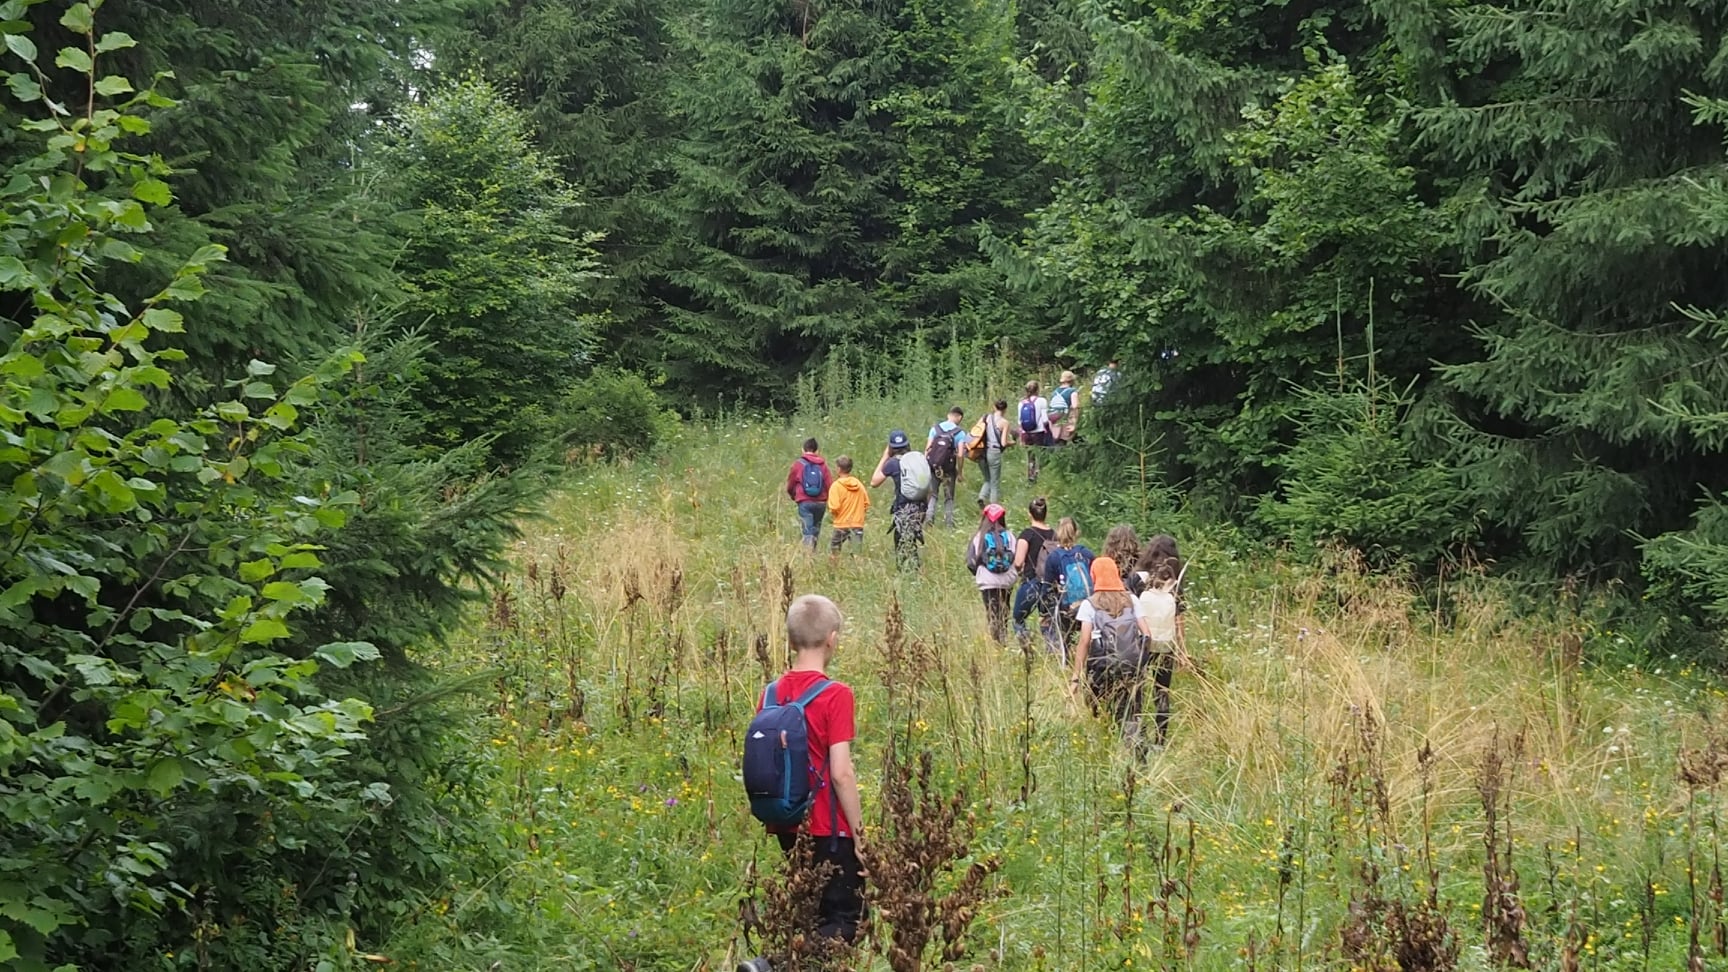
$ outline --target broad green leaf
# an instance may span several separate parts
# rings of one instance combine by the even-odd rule
[[[14,97],[23,102],[29,103],[42,99],[42,90],[38,82],[33,78],[21,72],[15,72],[8,76],[7,81],[8,86]],[[8,41],[12,35],[8,35]]]
[[[296,603],[306,600],[306,595],[298,583],[286,581],[276,581],[265,585],[261,591],[262,596],[268,600],[279,602]]]
[[[131,192],[133,197],[142,202],[154,205],[165,206],[171,202],[172,196],[171,191],[167,183],[159,179],[153,178],[145,178],[136,183],[132,188]]]
[[[94,28],[92,9],[88,3],[80,2],[69,7],[59,20],[60,24],[75,33],[88,34],[92,32]]]
[[[356,661],[373,661],[381,657],[379,650],[370,642],[339,642],[322,645],[313,654],[338,668],[347,668]]]
[[[121,31],[112,31],[101,35],[96,44],[97,53],[102,53],[134,47],[137,42],[128,34]]]
[[[9,962],[19,958],[19,953],[11,936],[5,930],[0,930],[0,962]]]
[[[58,52],[55,62],[57,67],[68,69],[84,74],[89,74],[93,68],[93,62],[89,53],[85,50],[74,47],[65,47]]]
[[[145,310],[140,316],[140,321],[149,329],[166,333],[182,333],[184,329],[184,319],[182,313],[168,308],[155,307]]]
[[[271,576],[276,572],[276,564],[267,557],[245,562],[240,565],[240,576],[243,581],[253,583]]]
[[[94,88],[97,94],[107,97],[133,92],[135,89],[129,80],[121,76],[115,75],[110,75],[104,77],[95,83]]]
[[[272,641],[288,637],[289,631],[284,622],[275,618],[260,618],[248,625],[241,633],[240,638],[243,643],[260,643]]]
[[[167,757],[156,762],[150,767],[147,777],[147,786],[161,796],[168,796],[185,778],[185,770],[181,761],[175,757]]]
[[[11,53],[26,61],[34,63],[38,56],[38,50],[34,42],[27,35],[10,33],[5,35],[6,46]]]

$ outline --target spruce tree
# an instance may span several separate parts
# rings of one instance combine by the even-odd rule
[[[1509,550],[1526,550],[1558,569],[1628,574],[1637,563],[1636,540],[1682,529],[1728,485],[1722,442],[1686,417],[1728,407],[1728,377],[1719,334],[1687,309],[1718,310],[1728,304],[1728,225],[1699,202],[1723,181],[1722,115],[1700,108],[1699,96],[1721,98],[1727,85],[1717,54],[1728,39],[1728,3],[1673,2],[1606,5],[1537,0],[1522,3],[1382,4],[1397,33],[1432,71],[1425,77],[1438,104],[1418,115],[1423,138],[1459,172],[1451,208],[1466,261],[1465,286],[1496,309],[1483,319],[1478,356],[1442,370],[1455,401],[1431,425],[1463,476],[1472,506],[1484,512]]]
[[[675,87],[679,126],[685,131],[674,156],[676,181],[667,201],[684,239],[665,276],[663,331],[656,335],[665,371],[684,387],[783,398],[791,375],[825,345],[850,341],[880,346],[887,327],[872,291],[883,273],[883,248],[893,236],[892,172],[896,153],[889,132],[893,119],[877,105],[896,82],[890,28],[879,4],[863,0],[707,0],[684,29],[697,64]]]

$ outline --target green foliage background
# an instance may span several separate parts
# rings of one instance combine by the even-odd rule
[[[0,961],[19,967],[340,967],[412,910],[417,892],[483,866],[497,836],[461,814],[489,785],[447,700],[469,683],[430,665],[496,591],[512,545],[566,464],[650,462],[687,417],[796,406],[809,415],[854,396],[931,400],[931,360],[971,382],[941,391],[1015,399],[1001,362],[1045,375],[1120,360],[1122,374],[1065,459],[1076,495],[1110,512],[1160,505],[1310,560],[1347,549],[1419,583],[1485,563],[1520,581],[1533,608],[1585,588],[1650,652],[1687,651],[1721,668],[1728,597],[1728,2],[1520,0],[406,0],[395,3],[5,0],[0,202],[0,433]]]

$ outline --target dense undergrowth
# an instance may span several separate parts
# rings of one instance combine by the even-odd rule
[[[894,574],[879,490],[864,553],[833,563],[802,554],[782,487],[785,467],[807,433],[868,471],[889,428],[921,429],[940,409],[926,388],[891,393],[853,375],[833,375],[805,390],[806,410],[789,422],[731,415],[692,422],[657,460],[589,467],[556,497],[516,551],[514,572],[446,659],[452,670],[495,670],[490,690],[472,703],[473,745],[492,774],[485,807],[508,842],[507,862],[488,879],[421,902],[387,951],[413,968],[721,969],[777,931],[761,928],[780,855],[749,818],[734,777],[739,732],[762,684],[784,664],[783,607],[795,593],[829,593],[848,616],[835,673],[858,690],[862,789],[873,842],[921,836],[917,811],[887,810],[884,777],[929,753],[932,803],[957,809],[934,898],[971,874],[961,963],[1008,969],[1150,968],[1603,969],[1713,967],[1726,962],[1718,782],[1728,751],[1713,727],[1724,706],[1720,682],[1675,660],[1625,664],[1624,634],[1598,629],[1559,591],[1543,616],[1515,616],[1496,581],[1468,571],[1416,589],[1341,554],[1298,568],[1149,500],[1139,531],[1175,531],[1191,561],[1189,639],[1199,670],[1177,675],[1177,722],[1168,749],[1135,766],[1104,723],[1066,706],[1053,659],[989,643],[978,598],[960,563],[965,530],[932,532],[922,574]],[[1005,477],[1014,526],[1036,490],[1098,542],[1110,523],[1072,502],[1059,456],[1034,489],[1016,452]],[[863,968],[942,968],[938,940],[912,965],[879,912],[874,936],[849,963]],[[861,396],[820,393],[835,381]]]

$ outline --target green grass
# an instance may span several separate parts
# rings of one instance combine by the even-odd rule
[[[933,531],[921,574],[896,574],[885,529],[887,493],[876,490],[865,553],[836,563],[802,554],[783,476],[807,433],[831,456],[849,452],[866,478],[891,427],[919,436],[948,403],[906,406],[882,396],[789,424],[733,416],[691,425],[657,460],[582,470],[530,528],[502,595],[447,657],[451,670],[501,669],[493,695],[473,701],[474,739],[496,782],[486,803],[511,852],[490,878],[426,901],[383,949],[412,968],[723,970],[742,952],[740,902],[751,893],[751,866],[771,873],[780,855],[749,817],[735,775],[740,733],[759,691],[784,663],[783,612],[788,592],[829,594],[848,616],[833,674],[853,684],[860,702],[858,757],[867,822],[883,826],[883,762],[927,749],[943,791],[960,790],[975,833],[967,860],[1001,860],[959,968],[1072,969],[1394,968],[1400,915],[1438,916],[1457,938],[1457,969],[1493,968],[1484,918],[1483,761],[1492,752],[1505,762],[1499,853],[1509,838],[1525,921],[1498,925],[1528,946],[1535,967],[1602,969],[1683,969],[1694,924],[1709,967],[1728,967],[1711,943],[1724,906],[1708,894],[1718,847],[1716,787],[1677,780],[1678,750],[1704,746],[1724,695],[1716,680],[1670,666],[1579,667],[1577,654],[1616,637],[1571,623],[1513,618],[1491,580],[1466,575],[1441,587],[1442,611],[1394,580],[1276,562],[1232,535],[1168,518],[1135,526],[1177,533],[1190,560],[1189,644],[1203,671],[1177,675],[1177,721],[1169,748],[1136,768],[1107,725],[1065,705],[1054,660],[989,644],[979,599],[959,560],[966,531]],[[1060,459],[1039,483],[1057,515],[1075,513],[1095,545],[1109,524],[1067,506]],[[886,620],[897,600],[915,661],[886,663]],[[1020,453],[1011,453],[1005,483],[1016,529],[1030,496]],[[967,478],[961,510],[968,531],[976,514]],[[865,946],[854,967],[889,968]]]

